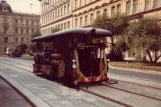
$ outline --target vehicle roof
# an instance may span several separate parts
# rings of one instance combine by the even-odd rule
[[[69,38],[70,40],[70,36],[71,37],[90,35],[92,34],[91,31],[94,30],[95,30],[94,38],[104,37],[108,37],[112,36],[112,33],[110,31],[102,29],[94,28],[73,28],[75,29],[71,29],[60,31],[46,35],[33,38],[32,41],[33,42],[38,42],[51,41],[56,38],[63,37],[65,36]]]

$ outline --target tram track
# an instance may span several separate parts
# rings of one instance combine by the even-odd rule
[[[101,85],[115,89],[119,90],[130,93],[141,96],[152,99],[156,100],[161,101],[161,98],[157,98],[145,95],[131,91],[120,88],[115,87],[104,84],[101,84]]]
[[[116,81],[126,83],[132,84],[140,86],[145,86],[143,87],[151,88],[159,90],[161,90],[161,88],[149,86],[141,84],[130,82],[125,81],[121,80],[115,79]],[[31,64],[31,66],[26,64],[24,64],[17,62],[16,63],[12,61],[13,63],[23,65],[29,67],[33,67],[33,64],[32,66],[33,63],[28,63]],[[151,82],[161,83],[161,82],[155,81],[153,81],[145,80]],[[140,79],[140,78],[138,79],[143,80],[145,79]],[[135,78],[133,79],[137,79],[139,78]],[[128,78],[130,77],[125,76]],[[23,61],[23,62],[27,63],[24,61]],[[111,72],[110,74],[112,74]],[[5,60],[4,59],[4,61],[5,61]],[[6,59],[6,61],[7,61],[7,60]],[[123,77],[124,77],[124,76],[123,75]]]
[[[81,90],[87,93],[89,93],[96,96],[101,98],[112,102],[126,107],[134,107],[129,105],[128,105],[124,103],[120,102],[110,98],[99,95],[95,93],[92,94],[92,92],[86,91],[82,89]],[[3,62],[0,61],[1,63],[14,67],[18,69],[20,69],[33,74],[33,72],[25,69],[23,68],[18,67],[11,64],[10,64]],[[51,84],[47,82],[46,81],[47,84],[52,85],[54,84]]]
[[[104,99],[118,104],[126,107],[134,107],[130,105],[116,100],[106,96],[104,96],[100,94],[98,94],[94,92],[90,91],[86,89],[80,88],[81,90],[88,93]],[[157,98],[149,96],[142,94],[127,90],[111,86],[104,84],[100,84],[103,86],[111,88],[122,91],[133,94],[144,97],[159,101],[161,101],[161,99],[159,98]],[[152,87],[144,85],[132,83],[131,82],[121,81],[122,82],[123,82],[136,85],[143,86],[149,88],[158,89],[156,90],[161,90],[160,88]],[[21,69],[33,74],[33,72],[20,67],[14,66],[14,65],[3,62],[0,62],[6,64],[10,66],[15,67],[19,69]],[[24,65],[28,67],[32,67],[24,64],[23,64],[15,62],[18,64]],[[14,61],[13,63],[15,63]]]

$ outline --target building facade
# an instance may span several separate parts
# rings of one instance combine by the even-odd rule
[[[13,12],[11,7],[10,6],[6,1],[2,0],[0,3],[0,54],[5,54],[7,50],[7,48],[14,48],[20,44],[20,43],[24,43],[28,45],[30,43],[31,37],[35,32],[39,32],[40,30],[40,15],[31,14],[27,14],[23,13]]]
[[[148,16],[152,17],[156,17],[159,19],[161,15],[161,0],[39,0],[41,3],[41,31],[42,35],[46,34],[51,33],[51,29],[54,28],[58,27],[63,30],[66,29],[81,27],[90,27],[97,16],[102,14],[105,13],[109,17],[117,13],[121,13],[125,14],[131,18],[132,19],[136,19]]]

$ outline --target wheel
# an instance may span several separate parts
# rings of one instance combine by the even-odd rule
[[[73,81],[71,74],[69,72],[65,72],[63,79],[63,82],[65,86],[70,87],[74,87],[72,86],[73,84],[72,85]]]

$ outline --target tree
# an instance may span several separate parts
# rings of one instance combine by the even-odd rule
[[[103,16],[99,16],[94,20],[93,27],[98,28],[106,29],[112,32],[113,35],[116,36],[120,35],[125,33],[125,31],[129,24],[128,18],[126,17],[124,16],[126,15],[120,14],[116,14],[111,17],[112,18],[107,17],[107,15],[105,14],[101,15]]]
[[[16,51],[17,51],[22,54],[24,54],[27,48],[27,45],[23,43],[22,43],[16,47]]]
[[[36,42],[32,42],[29,46],[29,50],[33,51],[31,52],[42,51],[44,48],[44,44],[39,42],[34,43]],[[35,37],[41,36],[41,33],[40,32],[36,32],[32,35],[32,39]]]
[[[112,40],[112,45],[111,58],[114,57],[118,56],[119,58],[117,59],[122,59],[124,58],[120,58],[123,57],[122,52],[125,52],[128,48],[124,39],[125,37],[124,38],[125,34],[124,36],[125,31],[129,24],[128,18],[126,17],[122,14],[118,14],[112,15],[114,16],[110,18],[105,14],[101,15],[103,16],[98,16],[95,20],[93,24],[93,27],[98,28],[106,29],[112,32],[112,34],[116,37],[117,41],[117,44],[114,44],[113,41],[113,37],[111,38]],[[116,60],[115,58],[114,60]]]
[[[159,51],[161,51],[161,36],[160,25],[157,19],[153,18],[143,18],[136,22],[133,22],[127,29],[127,42],[131,50],[135,51],[136,54],[139,59],[143,59],[143,58],[147,52],[149,57],[151,63],[157,63],[157,61],[161,56],[160,54],[159,56]],[[151,55],[150,52],[154,52],[154,60]]]
[[[53,28],[51,32],[54,33],[62,30],[59,28]]]

